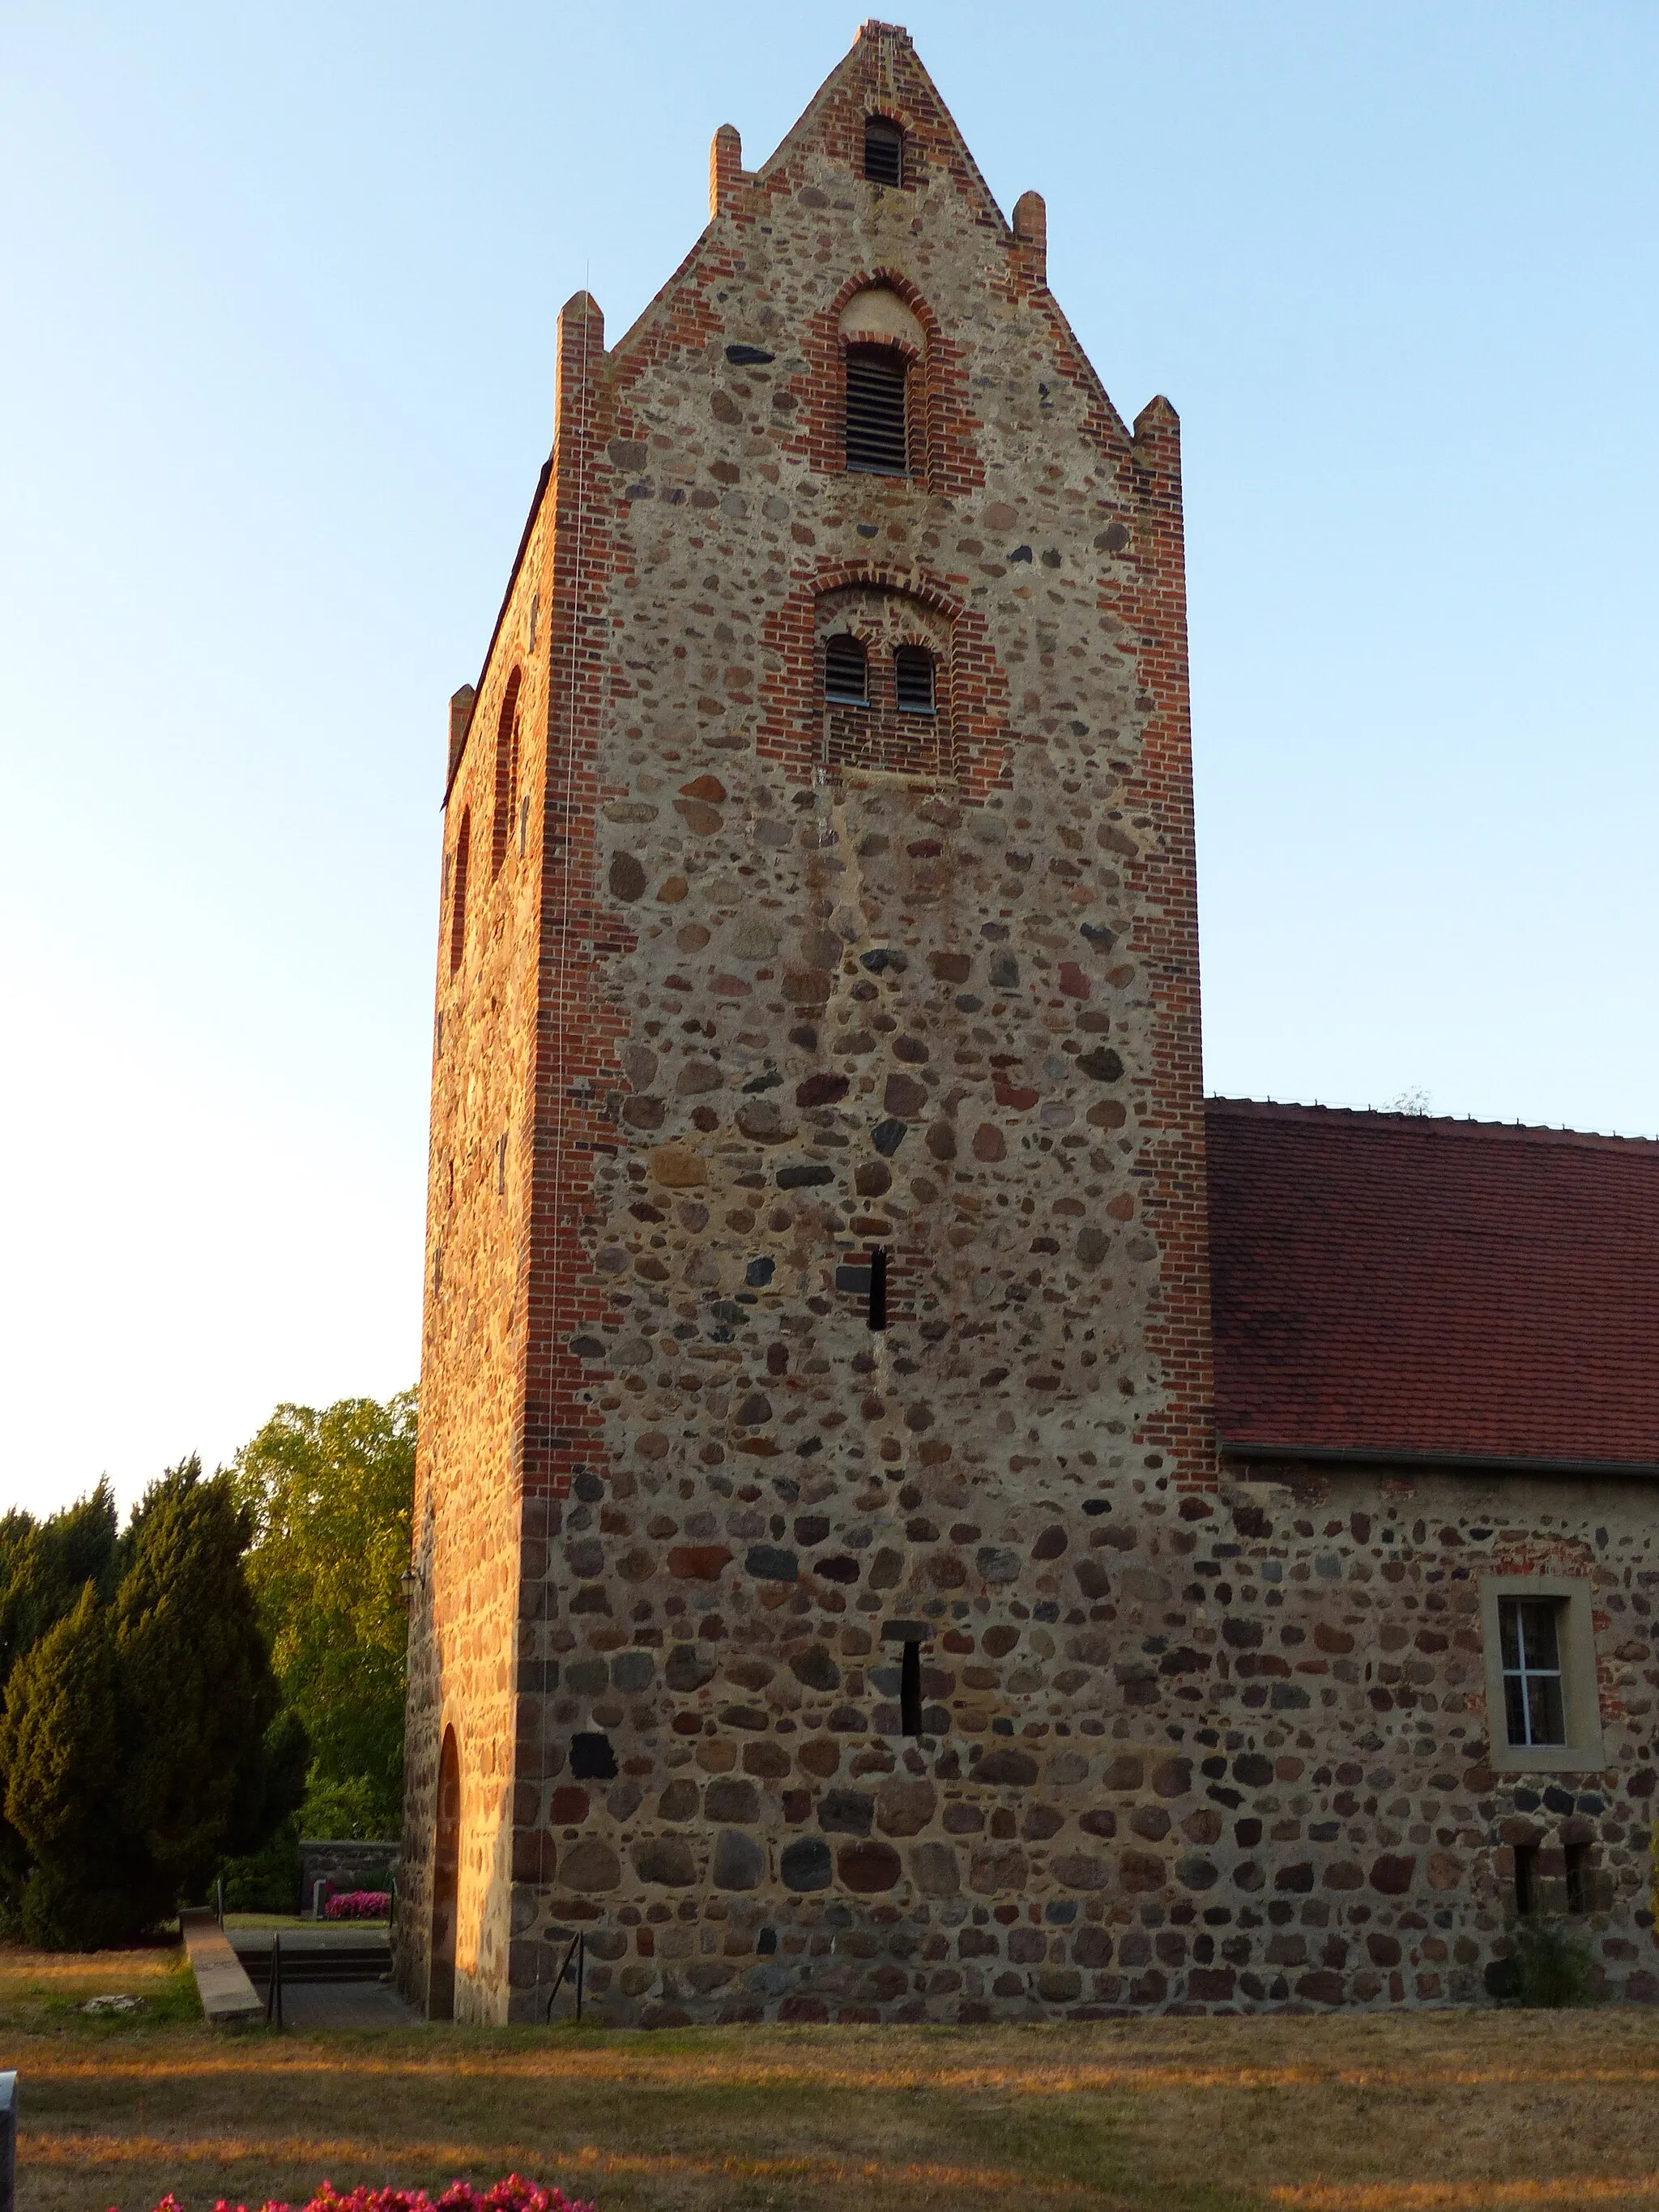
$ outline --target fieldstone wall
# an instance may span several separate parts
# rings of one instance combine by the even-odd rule
[[[390,1877],[399,1873],[399,1846],[396,1838],[375,1841],[302,1838],[300,1847],[299,1911],[308,1914],[312,1909],[315,1884],[321,1880],[335,1893],[386,1887]]]
[[[1561,1911],[1564,1846],[1590,1844],[1589,1910],[1578,1923],[1608,1993],[1650,2002],[1657,1996],[1648,1900],[1656,1555],[1646,1491],[1638,1485],[1299,1477],[1296,1486],[1231,1483],[1213,1500],[1131,1475],[1054,1486],[958,1539],[966,1577],[927,1600],[927,1738],[898,1735],[896,1669],[875,1614],[828,1616],[804,1565],[781,1589],[796,1638],[685,1640],[617,1652],[597,1700],[619,1712],[629,1739],[667,1738],[651,1774],[557,1792],[564,1928],[588,1927],[589,1989],[605,2019],[652,2026],[702,2019],[956,2020],[1270,2007],[1401,2006],[1481,2000],[1512,1919],[1514,1845],[1540,1844],[1544,1907]],[[1479,1576],[1565,1571],[1594,1582],[1607,1766],[1597,1773],[1498,1776],[1489,1765]],[[734,1504],[707,1534],[744,1558],[743,1508]],[[577,1659],[570,1671],[591,1686],[606,1662]],[[858,1595],[872,1581],[872,1547],[862,1547]],[[987,1513],[933,1494],[920,1507]]]

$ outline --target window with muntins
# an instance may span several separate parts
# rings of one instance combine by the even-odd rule
[[[850,471],[902,475],[908,474],[906,400],[908,364],[897,347],[860,344],[848,347],[846,358],[846,465]]]
[[[900,186],[903,179],[903,131],[897,124],[884,117],[872,116],[866,120],[864,145],[864,175],[867,180],[890,186]]]
[[[860,639],[844,632],[828,639],[825,647],[825,697],[831,702],[864,706],[868,701],[868,672],[866,650]]]
[[[1559,1632],[1563,1607],[1559,1600],[1506,1598],[1499,1600],[1498,1614],[1507,1736],[1510,1746],[1560,1746],[1567,1742]]]

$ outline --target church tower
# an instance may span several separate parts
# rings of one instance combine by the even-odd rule
[[[773,156],[750,171],[732,127],[714,137],[708,226],[664,289],[614,344],[585,293],[560,317],[556,431],[478,684],[453,702],[436,1000],[400,1974],[434,2015],[544,2019],[569,1938],[586,1932],[589,2002],[612,2021],[985,2018],[1088,2004],[1121,1878],[1108,1799],[1127,1770],[1192,1778],[1191,1686],[1142,1651],[1171,1591],[1155,1563],[1215,1491],[1178,423],[1160,398],[1125,426],[1047,288],[1043,201],[1030,191],[1004,219],[903,30],[871,21]],[[1137,1856],[1180,1893],[1178,1832]]]

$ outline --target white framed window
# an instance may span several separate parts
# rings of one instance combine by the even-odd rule
[[[1566,1771],[1597,1767],[1603,1760],[1590,1584],[1585,1578],[1540,1575],[1483,1577],[1480,1593],[1492,1766],[1499,1769]]]

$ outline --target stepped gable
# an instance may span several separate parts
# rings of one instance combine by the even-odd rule
[[[1300,1456],[1331,1451],[1659,1468],[1659,1143],[1429,1117],[1212,1098],[1206,1109],[1218,1425],[1224,1449],[1279,1448]]]

